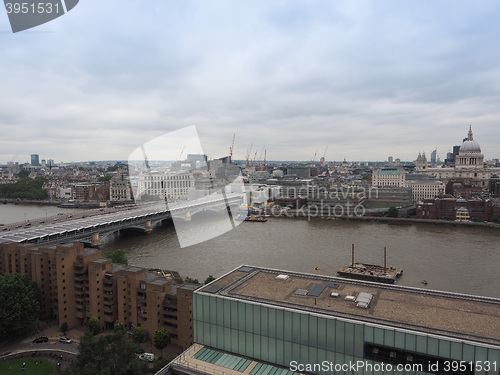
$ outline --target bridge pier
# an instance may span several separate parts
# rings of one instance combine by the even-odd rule
[[[92,239],[91,246],[93,247],[97,247],[101,245],[101,243],[99,239],[99,233],[97,232],[92,234]]]
[[[145,226],[145,232],[148,233],[152,231],[152,227],[151,220],[147,220],[149,221],[146,221]]]

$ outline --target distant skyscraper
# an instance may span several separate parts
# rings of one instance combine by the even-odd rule
[[[431,156],[431,165],[432,167],[436,167],[437,165],[437,149],[433,150],[435,151],[432,151]]]
[[[390,156],[388,158],[388,165],[391,166],[393,165],[393,158],[394,157]]]
[[[39,155],[37,154],[32,154],[31,157],[31,165],[34,166],[40,166],[39,157]]]

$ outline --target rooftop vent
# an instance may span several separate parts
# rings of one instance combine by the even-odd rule
[[[371,301],[373,297],[373,295],[369,293],[368,293],[363,292],[359,293],[355,301],[357,307],[366,308],[368,308]]]
[[[345,300],[350,301],[355,301],[356,299],[356,297],[354,296],[349,295],[345,297]]]
[[[304,296],[308,294],[308,291],[304,289],[297,289],[295,293],[295,294],[302,295]]]
[[[277,278],[275,279],[279,280],[284,281],[288,280],[290,276],[285,274],[281,274],[275,277]]]

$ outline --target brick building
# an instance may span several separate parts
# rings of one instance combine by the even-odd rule
[[[17,273],[28,274],[37,284],[41,294],[41,319],[57,319],[59,325],[67,321],[69,328],[86,324],[91,317],[98,318],[103,329],[111,328],[116,320],[123,323],[127,329],[139,326],[146,330],[150,338],[158,327],[165,326],[170,334],[172,343],[185,348],[192,344],[192,294],[198,285],[184,283],[178,273],[170,271],[153,270],[113,263],[110,259],[102,257],[102,253],[98,249],[86,248],[78,242],[54,246],[38,247],[34,245],[0,244],[0,273]]]

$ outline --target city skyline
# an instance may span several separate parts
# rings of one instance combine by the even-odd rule
[[[499,90],[494,84],[500,77],[496,45],[500,32],[496,19],[500,13],[500,5],[492,1],[476,3],[446,1],[438,3],[361,2],[252,2],[155,2],[145,5],[110,1],[105,4],[90,0],[81,4],[65,16],[29,31],[12,34],[5,11],[0,17],[0,74],[2,98],[0,105],[0,130],[2,134],[0,165],[12,161],[29,162],[31,154],[39,154],[41,159],[60,161],[125,160],[134,149],[154,138],[191,125],[197,126],[204,153],[213,158],[227,156],[235,133],[234,159],[244,160],[252,143],[252,155],[266,147],[268,160],[318,160],[327,148],[326,161],[385,161],[389,155],[405,161],[414,161],[420,151],[429,155],[436,148],[441,159],[466,136],[470,124],[486,160],[498,158],[497,147],[500,136]]]

